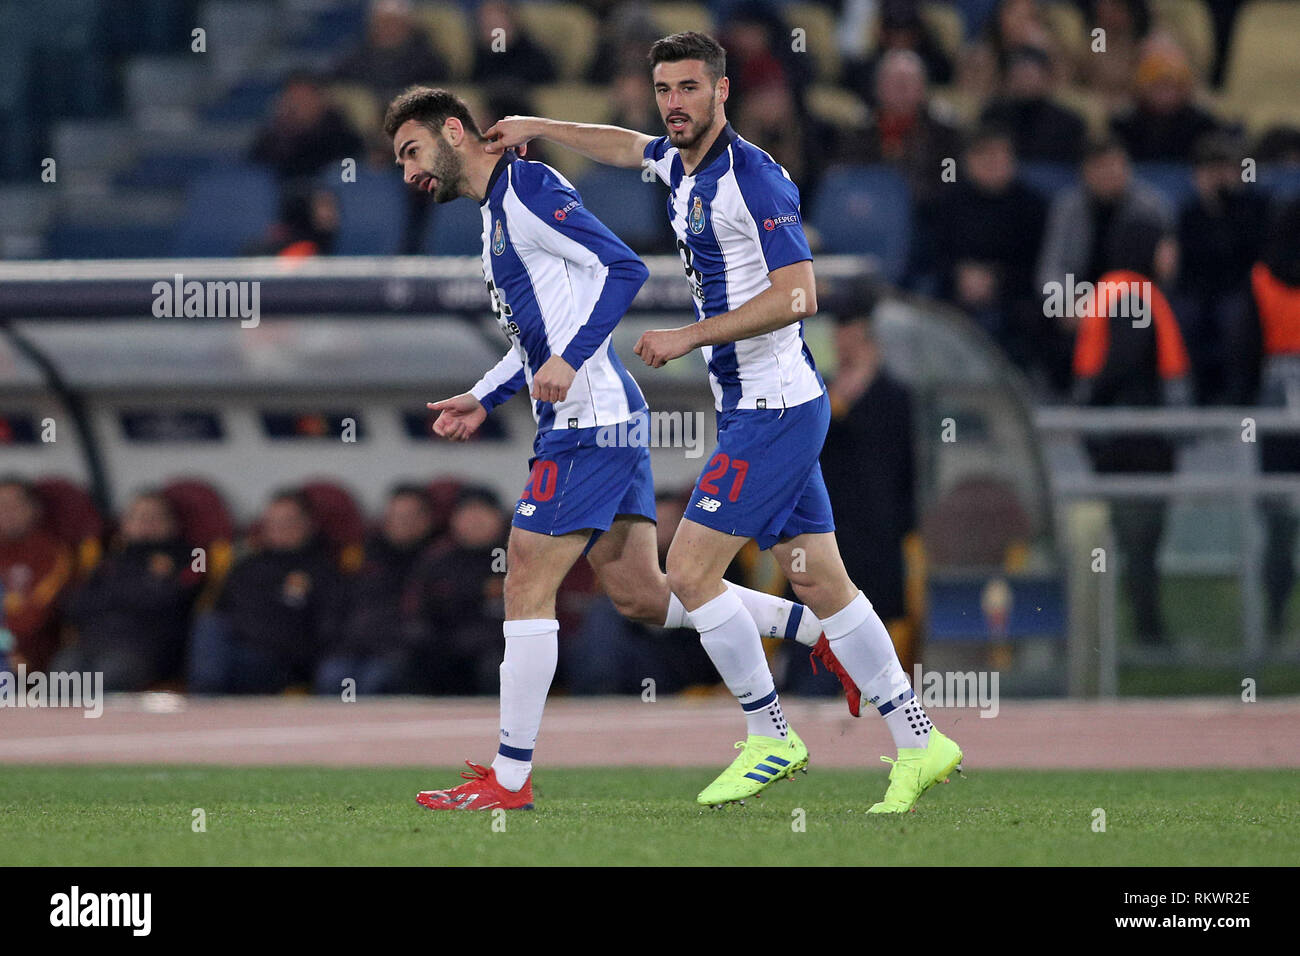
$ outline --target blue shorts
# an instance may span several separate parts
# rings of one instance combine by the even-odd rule
[[[536,437],[528,482],[515,507],[512,524],[527,531],[556,536],[589,529],[593,531],[584,555],[618,515],[639,515],[655,521],[656,511],[653,478],[648,445],[612,444],[607,436],[631,433],[633,418],[625,432],[599,427],[572,429],[553,429]]]
[[[834,532],[834,520],[819,461],[830,418],[830,402],[825,392],[817,399],[786,409],[739,409],[718,413],[718,444],[696,484],[684,517],[714,530],[755,540],[761,549],[768,549],[778,542],[805,533]]]

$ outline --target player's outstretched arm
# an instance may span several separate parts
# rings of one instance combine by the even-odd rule
[[[621,167],[636,168],[642,165],[646,146],[653,138],[648,135],[616,126],[563,122],[540,117],[512,116],[501,120],[486,131],[485,136],[489,141],[485,148],[487,152],[498,154],[509,148],[516,148],[522,156],[530,139],[540,138],[548,140],[583,154],[600,163]]]
[[[770,287],[735,309],[680,328],[646,331],[633,350],[647,365],[657,368],[701,346],[716,346],[738,341],[774,331],[814,315],[817,310],[815,279],[811,260],[805,260],[776,269],[769,273]]]

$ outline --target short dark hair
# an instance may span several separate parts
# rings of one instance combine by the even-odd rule
[[[293,487],[278,489],[271,494],[268,504],[275,504],[283,501],[291,503],[310,521],[314,524],[317,517],[311,498],[304,489]]]
[[[461,122],[465,129],[481,140],[482,134],[467,105],[462,99],[447,90],[422,86],[412,86],[396,96],[389,105],[384,116],[383,127],[387,136],[391,138],[404,123],[410,120],[416,120],[435,132],[439,132],[448,118],[455,117]]]
[[[425,511],[433,512],[433,503],[429,495],[426,486],[410,482],[404,482],[394,485],[389,492],[389,501],[401,497],[411,497],[416,498]]]
[[[649,55],[650,64],[652,69],[660,63],[696,59],[704,62],[712,76],[714,84],[726,74],[726,51],[715,39],[706,34],[690,31],[670,35],[657,40],[651,47]]]

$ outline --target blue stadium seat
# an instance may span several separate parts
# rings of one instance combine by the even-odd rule
[[[826,174],[815,198],[811,223],[820,234],[824,250],[829,253],[868,254],[879,258],[882,276],[891,282],[898,282],[906,264],[911,231],[911,193],[901,174],[886,166],[850,166],[833,168]]]
[[[187,187],[193,180],[209,171],[217,161],[217,157],[209,153],[191,154],[168,153],[144,155],[129,169],[115,177],[114,184],[121,187],[170,189]]]
[[[1286,201],[1300,196],[1300,166],[1290,165],[1271,165],[1260,167],[1258,174],[1258,185],[1276,201]]]
[[[236,165],[210,172],[195,180],[189,191],[185,212],[176,234],[174,254],[181,256],[237,256],[245,244],[262,236],[278,215],[278,192],[273,176],[259,167]]]
[[[423,253],[438,255],[471,255],[478,256],[482,254],[482,222],[480,208],[477,203],[462,199],[433,206],[422,246]]]
[[[634,249],[644,250],[654,246],[668,228],[666,211],[667,189],[656,179],[645,183],[639,170],[598,166],[585,173],[575,184],[585,206],[612,231]]]
[[[1078,180],[1077,168],[1071,163],[1041,162],[1021,162],[1018,166],[1018,175],[1028,187],[1039,193],[1045,198],[1050,201],[1059,193],[1075,185]]]
[[[68,223],[57,223],[48,235],[46,253],[51,258],[60,259],[111,258],[159,258],[167,256],[171,250],[171,230],[166,227],[143,225],[124,225],[102,226]]]
[[[395,171],[380,173],[366,169],[358,169],[356,182],[341,182],[337,170],[330,173],[321,182],[339,198],[340,227],[335,252],[342,255],[397,255],[400,251],[400,244],[406,220],[407,208],[401,177]]]
[[[1147,162],[1134,164],[1134,177],[1159,192],[1170,205],[1170,209],[1176,212],[1195,192],[1192,169],[1189,164]]]

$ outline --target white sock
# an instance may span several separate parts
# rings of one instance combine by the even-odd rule
[[[689,614],[700,635],[701,643],[728,688],[737,698],[746,714],[748,732],[783,738],[787,735],[788,726],[780,709],[772,677],[754,621],[738,594],[729,589]]]
[[[813,646],[823,632],[820,620],[805,606],[779,597],[724,581],[729,590],[737,594],[755,622],[758,634],[763,637],[795,640],[807,646]],[[670,594],[668,612],[664,628],[694,627],[691,616],[674,594]]]
[[[896,747],[924,748],[928,746],[931,724],[913,691],[885,626],[864,594],[860,592],[846,607],[820,622],[834,654],[861,690],[863,697],[884,717]]]
[[[499,781],[507,790],[518,791],[525,785],[532,768],[532,759],[548,691],[555,672],[558,654],[558,621],[553,619],[504,621],[505,653],[500,669],[500,750],[491,764]]]

